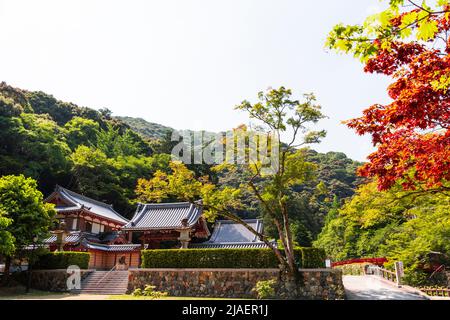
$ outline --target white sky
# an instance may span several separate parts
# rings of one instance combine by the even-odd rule
[[[291,0],[158,0],[116,0],[0,0],[0,80],[20,88],[47,92],[62,100],[98,109],[106,106],[116,114],[138,117],[178,129],[224,131],[248,122],[248,117],[232,108],[244,99],[254,101],[258,91],[283,85],[294,90],[297,97],[306,92],[315,92],[328,118],[319,125],[328,131],[328,138],[320,145],[313,148],[319,151],[340,151],[357,160],[364,160],[372,149],[369,137],[357,137],[354,132],[342,125],[341,121],[360,115],[363,109],[375,103],[385,103],[389,101],[386,93],[387,81],[379,76],[364,74],[362,65],[351,57],[337,55],[324,49],[325,38],[332,26],[340,22],[357,23],[376,10],[379,0]]]

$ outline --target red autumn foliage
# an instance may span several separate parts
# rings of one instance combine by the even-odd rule
[[[446,77],[450,77],[450,41],[444,44],[444,48],[436,48],[424,43],[394,41],[389,50],[379,50],[376,56],[367,62],[365,68],[365,72],[382,74],[390,77],[395,81],[388,87],[388,92],[393,102],[386,105],[376,104],[365,110],[362,117],[348,121],[347,125],[361,135],[370,134],[377,151],[369,156],[369,163],[360,169],[360,174],[369,177],[377,177],[380,190],[387,190],[399,181],[406,190],[414,190],[419,185],[429,188],[440,188],[445,181],[450,181],[450,92],[448,87],[439,88],[435,85]],[[444,18],[437,20],[439,31],[450,31],[450,21]]]

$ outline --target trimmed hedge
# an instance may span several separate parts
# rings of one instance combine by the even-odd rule
[[[271,249],[176,249],[174,250],[146,250],[142,251],[142,268],[189,268],[196,269],[205,268],[218,269],[223,268],[238,269],[242,268],[255,269],[261,269],[278,268],[280,263]],[[323,268],[325,264],[325,253],[322,249],[308,248],[295,249],[296,258],[301,268]]]
[[[306,248],[301,248],[302,253],[302,257],[301,268],[308,269],[320,268],[324,268],[325,266],[325,261],[327,256],[325,250],[316,248],[304,247]]]
[[[34,269],[48,270],[53,269],[66,269],[72,265],[76,265],[80,267],[80,269],[88,269],[90,257],[90,253],[80,252],[52,252],[43,255],[39,257],[37,262],[33,266]]]

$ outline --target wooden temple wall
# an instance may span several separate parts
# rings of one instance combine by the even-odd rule
[[[93,250],[89,252],[91,254],[90,258],[89,267],[90,269],[107,270],[112,269],[116,265],[118,265],[121,257],[125,257],[125,261],[127,266],[133,268],[140,268],[140,251],[129,252],[121,253],[109,252],[95,251]]]

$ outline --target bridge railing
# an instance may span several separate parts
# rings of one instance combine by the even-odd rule
[[[336,267],[353,264],[361,264],[368,263],[373,264],[379,266],[383,266],[383,264],[389,261],[385,258],[360,258],[356,259],[352,259],[343,261],[335,262],[332,263],[332,268]]]
[[[420,292],[421,291],[427,295],[429,296],[446,297],[450,297],[450,289],[440,288],[430,288],[424,287],[426,288],[420,288]]]
[[[381,277],[384,279],[388,280],[388,281],[396,283],[398,287],[401,287],[401,279],[403,276],[403,264],[400,262],[396,262],[395,267],[396,265],[396,272],[392,271],[373,265],[368,266],[365,270],[366,275],[373,275]]]

